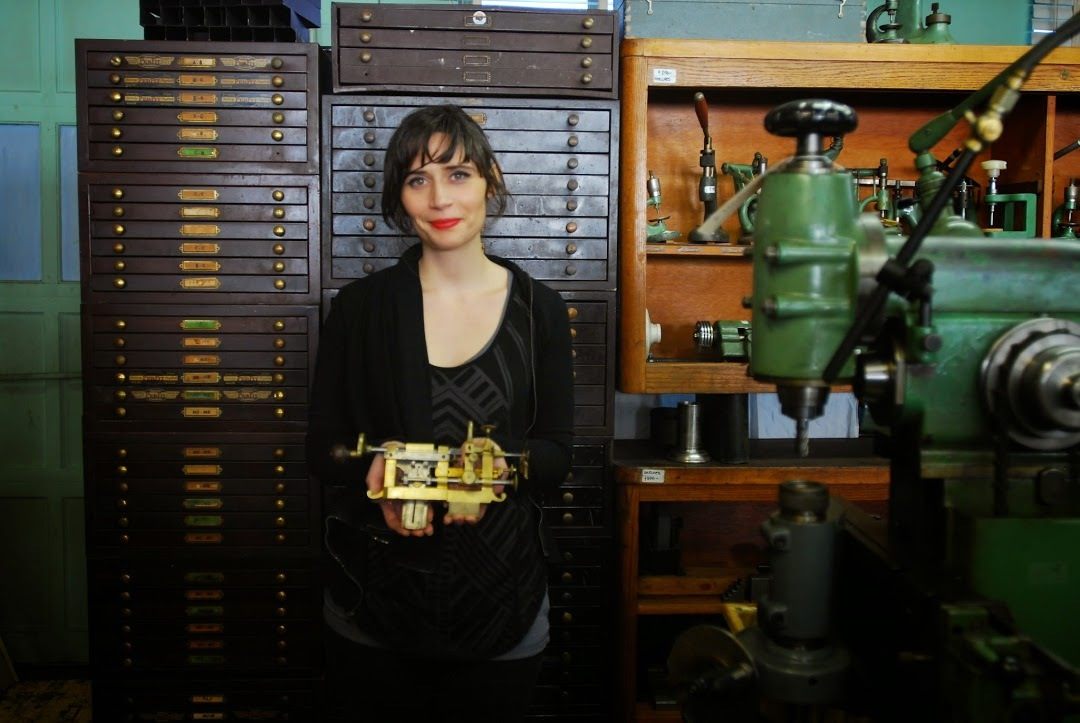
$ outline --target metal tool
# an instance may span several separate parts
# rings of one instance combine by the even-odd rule
[[[1035,238],[1036,195],[1031,193],[1014,193],[1004,194],[998,192],[998,182],[1001,172],[1007,169],[1007,161],[992,159],[981,163],[988,176],[987,192],[984,197],[986,212],[986,220],[985,233],[989,236],[1023,238]]]
[[[936,2],[932,3],[930,13],[924,17],[921,8],[921,0],[887,0],[868,14],[866,22],[866,40],[870,43],[955,44],[949,29],[952,17],[940,10],[940,3]],[[883,24],[879,21],[884,14],[886,20]]]
[[[1064,202],[1054,210],[1052,218],[1053,237],[1060,238],[1077,239],[1076,229],[1080,224],[1080,214],[1077,214],[1078,202],[1080,198],[1080,186],[1077,178],[1072,178],[1064,191]]]
[[[709,131],[708,107],[704,94],[697,91],[694,96],[696,115],[704,136],[703,147],[700,153],[699,164],[703,171],[698,185],[699,197],[703,204],[706,218],[717,209],[717,184],[715,160],[715,156]],[[726,243],[730,240],[727,233],[722,229],[718,228],[706,236],[697,228],[689,234],[688,240],[693,243]]]
[[[653,218],[647,219],[646,238],[646,243],[663,243],[676,239],[680,236],[680,232],[666,229],[665,221],[671,216],[659,216],[662,199],[660,179],[650,170],[647,181],[647,190],[648,196],[647,205],[655,210],[656,214]]]
[[[741,164],[726,162],[721,165],[721,173],[731,176],[736,194],[742,191],[754,178],[764,175],[768,169],[768,160],[759,152],[755,152],[751,164]],[[741,231],[739,243],[747,244],[751,241],[754,228],[754,219],[757,203],[757,194],[748,197],[740,206],[738,210],[738,215]]]
[[[517,487],[518,468],[511,465],[504,471],[495,468],[494,461],[499,458],[520,458],[523,474],[527,475],[527,454],[509,453],[498,450],[489,436],[493,428],[484,426],[485,437],[476,440],[473,435],[473,424],[470,420],[467,429],[466,438],[460,447],[411,442],[387,446],[367,445],[364,434],[360,434],[354,450],[341,446],[334,449],[334,458],[340,461],[373,453],[382,453],[385,461],[382,491],[368,491],[367,496],[372,499],[402,500],[402,524],[405,529],[418,530],[427,527],[431,502],[446,502],[449,515],[478,516],[480,506],[505,500],[506,492],[495,492],[494,486]]]

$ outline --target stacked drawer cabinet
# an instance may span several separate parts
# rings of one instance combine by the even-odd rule
[[[322,259],[324,306],[342,285],[392,265],[416,239],[401,235],[382,220],[380,208],[384,153],[391,134],[407,114],[420,106],[450,102],[462,106],[486,133],[502,167],[510,198],[505,214],[489,220],[483,235],[488,252],[514,261],[534,277],[559,291],[568,303],[574,360],[574,469],[545,503],[545,516],[561,541],[557,558],[551,561],[552,638],[533,710],[536,717],[558,720],[607,720],[609,686],[603,677],[612,667],[602,659],[612,613],[611,545],[612,509],[607,478],[613,428],[617,175],[618,105],[614,101],[461,97],[336,96],[324,98],[322,116],[324,209]]]
[[[77,41],[84,397],[84,454],[94,718],[102,720],[302,720],[315,718],[320,664],[319,496],[307,476],[304,449],[307,395],[317,342],[320,202],[317,140],[318,78],[315,48],[298,45]]]

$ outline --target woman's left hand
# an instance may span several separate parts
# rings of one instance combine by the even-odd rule
[[[476,515],[457,515],[447,512],[443,519],[444,523],[449,525],[476,524],[482,519],[486,511],[487,504],[481,504]],[[493,459],[493,466],[499,479],[504,479],[509,471],[508,465],[504,457],[498,456]],[[499,445],[489,438],[477,437],[470,440],[475,444],[480,447],[490,444],[495,452],[501,452]],[[493,492],[498,495],[503,493],[505,486],[498,484],[492,486]]]

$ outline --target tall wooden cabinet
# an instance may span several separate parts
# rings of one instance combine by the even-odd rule
[[[859,116],[859,128],[846,137],[837,163],[848,168],[871,168],[887,157],[890,179],[915,180],[916,173],[907,138],[924,123],[957,105],[1023,52],[1019,47],[853,45],[641,39],[622,43],[623,133],[621,147],[619,389],[629,393],[731,393],[772,390],[746,376],[745,364],[721,361],[694,348],[694,322],[750,318],[741,300],[751,292],[751,261],[740,244],[688,244],[685,237],[705,217],[698,193],[703,133],[695,112],[694,92],[704,92],[717,167],[726,162],[749,165],[758,151],[773,164],[793,154],[794,141],[769,135],[762,124],[766,111],[788,100],[823,97],[851,105]],[[836,494],[881,509],[887,497],[886,461],[751,459],[747,465],[682,465],[665,460],[660,452],[617,452],[616,473],[622,599],[620,603],[620,721],[680,720],[677,710],[658,710],[647,700],[643,673],[648,663],[640,635],[654,620],[716,614],[729,582],[753,568],[757,524],[775,507],[777,483],[796,477],[826,482]],[[1032,74],[1000,140],[977,161],[995,158],[1009,163],[1001,182],[1038,192],[1037,234],[1050,236],[1052,211],[1063,202],[1063,188],[1080,173],[1080,152],[1053,161],[1054,152],[1080,137],[1080,49],[1057,50]],[[642,521],[651,505],[682,505],[678,511],[699,526],[684,537],[684,575],[642,574]],[[683,234],[677,242],[646,243],[646,222],[667,215],[666,226]],[[942,160],[968,136],[963,122],[934,149]],[[662,204],[659,211],[647,205],[646,181],[651,173],[662,181]],[[648,349],[645,314],[662,328],[662,340]],[[731,177],[719,175],[720,203],[735,193]],[[732,217],[724,228],[733,240],[739,237],[738,219]],[[969,174],[985,187],[986,175],[977,162]]]
[[[319,78],[316,47],[297,44],[158,42],[103,40],[77,42],[86,514],[94,720],[313,720],[317,714],[321,589],[317,572],[321,537],[320,496],[309,480],[304,455],[307,391],[317,341],[320,204],[317,131]]]

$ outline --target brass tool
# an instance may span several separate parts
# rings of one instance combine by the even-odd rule
[[[368,446],[364,433],[360,434],[354,451],[341,446],[334,449],[334,458],[340,461],[373,453],[383,453],[385,461],[383,489],[377,492],[367,491],[369,499],[403,500],[402,522],[404,529],[417,530],[427,527],[431,502],[446,502],[449,514],[459,516],[479,515],[480,505],[504,501],[507,494],[495,491],[495,485],[516,487],[518,467],[508,465],[505,478],[500,476],[503,471],[495,468],[495,459],[519,457],[521,470],[527,478],[527,455],[523,453],[508,453],[500,450],[490,438],[473,438],[473,423],[469,422],[465,440],[460,447],[413,442],[383,446]],[[492,427],[484,426],[484,434],[489,435]],[[460,460],[460,466],[453,466],[454,460]]]

